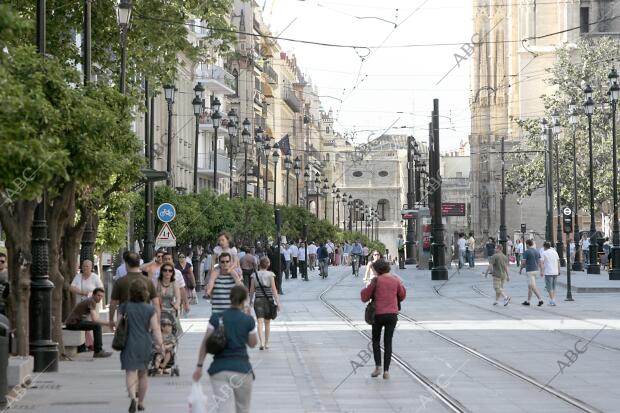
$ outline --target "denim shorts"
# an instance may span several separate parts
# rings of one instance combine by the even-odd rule
[[[545,289],[548,291],[554,291],[556,287],[556,281],[558,276],[556,275],[545,275]]]

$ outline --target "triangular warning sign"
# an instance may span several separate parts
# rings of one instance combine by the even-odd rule
[[[176,246],[176,237],[168,223],[164,223],[157,237],[156,241],[156,245],[160,246],[169,247]]]

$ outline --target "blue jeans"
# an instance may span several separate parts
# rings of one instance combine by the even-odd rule
[[[474,268],[475,264],[474,259],[475,261],[475,252],[470,250],[469,252],[468,250],[468,260],[469,266],[470,268]]]
[[[458,267],[459,269],[463,268],[465,259],[465,251],[461,250],[459,250],[458,261]]]

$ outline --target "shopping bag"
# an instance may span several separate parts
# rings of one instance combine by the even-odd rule
[[[188,398],[189,410],[190,413],[207,413],[207,408],[206,404],[207,402],[207,398],[202,389],[200,382],[194,381],[192,385],[191,392]]]

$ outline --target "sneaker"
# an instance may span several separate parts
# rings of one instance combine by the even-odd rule
[[[525,306],[530,306],[530,303],[528,301],[525,301],[521,304]]]
[[[383,374],[383,378],[384,380],[388,380],[390,377],[390,375],[388,371],[385,371]]]
[[[543,305],[545,303],[541,300],[539,301],[537,306],[539,307]]]
[[[496,302],[493,303],[494,306],[497,306],[498,304],[497,300]]]
[[[101,351],[97,352],[95,352],[93,356],[95,358],[106,358],[111,356],[112,354],[111,352]]]
[[[550,301],[549,305],[552,306],[556,306],[555,302],[554,301]]]
[[[375,370],[371,373],[371,377],[375,378],[379,376],[381,373],[381,369],[379,368],[375,368]]]
[[[511,299],[511,297],[506,297],[504,300],[504,306],[507,306],[509,303]]]

